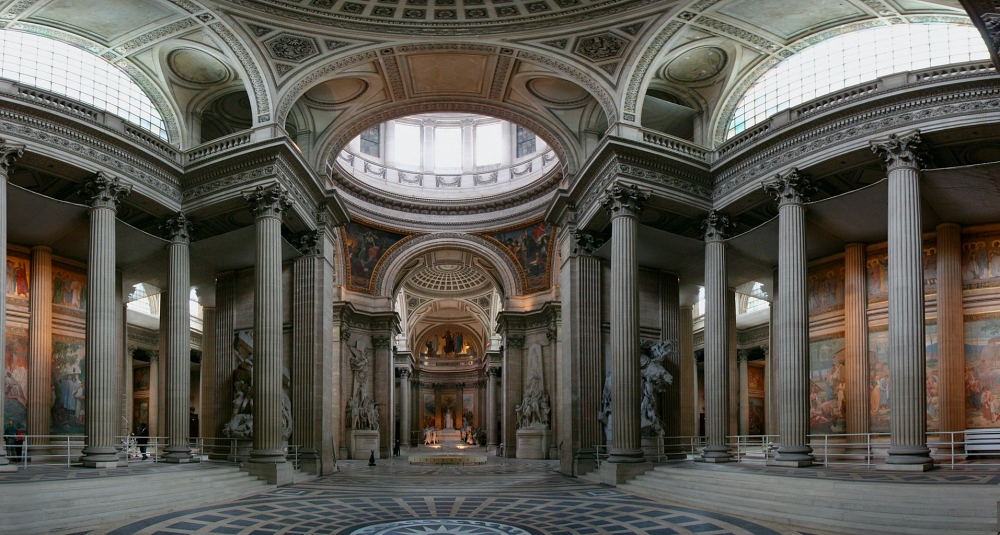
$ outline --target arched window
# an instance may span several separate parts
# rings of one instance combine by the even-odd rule
[[[110,113],[166,139],[166,134],[162,117],[144,91],[122,70],[101,58],[84,50],[56,40],[22,32],[0,30],[0,77],[67,97]]]
[[[989,52],[977,29],[971,25],[939,24],[907,24],[878,27],[842,34],[820,42],[780,62],[761,76],[739,101],[728,125],[726,139],[730,138],[783,110],[847,87],[875,80],[886,75],[949,64],[989,59]]]

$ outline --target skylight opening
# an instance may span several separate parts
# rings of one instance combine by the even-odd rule
[[[23,32],[0,30],[0,77],[67,97],[102,110],[149,131],[161,138],[167,139],[164,123],[160,114],[147,95],[132,79],[116,66],[84,50],[59,41]]]
[[[462,144],[462,133],[461,128],[443,127],[435,128],[435,169],[461,169],[463,149]]]
[[[844,88],[875,80],[888,75],[944,65],[989,59],[989,52],[977,29],[970,25],[930,23],[926,24],[907,24],[877,27],[839,35],[809,47],[779,63],[765,73],[744,95],[737,105],[728,125],[726,139],[730,138],[784,110]]]
[[[502,155],[502,128],[500,122],[485,124],[476,126],[475,137],[475,166],[484,166],[493,165],[501,163]]]
[[[396,161],[400,164],[407,167],[416,168],[421,165],[421,154],[422,150],[421,135],[421,126],[397,122],[395,125],[395,141],[394,145]]]

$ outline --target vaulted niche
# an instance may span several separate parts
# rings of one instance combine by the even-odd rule
[[[553,150],[532,131],[511,122],[487,116],[461,113],[432,113],[404,117],[371,127],[352,140],[341,152],[337,159],[337,166],[343,171],[379,189],[403,195],[433,199],[459,199],[487,197],[526,186],[555,171],[560,164]]]

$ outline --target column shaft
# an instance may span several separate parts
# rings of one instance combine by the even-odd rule
[[[921,216],[920,211],[919,170],[911,167],[898,167],[889,171],[888,256],[892,265],[888,275],[889,292],[889,368],[892,375],[892,385],[890,389],[891,423],[891,445],[886,465],[924,465],[932,462],[926,444],[925,345]]]
[[[29,304],[30,308],[29,323],[29,349],[28,416],[27,435],[49,435],[51,426],[52,382],[51,372],[52,358],[52,305],[53,293],[51,266],[51,248],[44,246],[35,246],[31,251]]]
[[[736,296],[734,288],[728,288],[726,296],[726,335],[728,340],[726,361],[727,365],[728,387],[729,391],[727,413],[727,435],[736,435],[740,434],[739,420],[740,402],[739,378],[737,361],[738,355],[736,323]]]
[[[315,391],[316,359],[322,359],[322,354],[316,351],[317,325],[316,303],[323,298],[316,293],[322,282],[317,280],[318,258],[312,255],[307,255],[295,259],[293,267],[292,326],[292,368],[291,372],[293,429],[291,441],[300,446],[299,455],[307,464],[314,465],[317,457],[317,450],[312,431],[320,422],[316,422],[317,397],[320,393]]]
[[[698,432],[698,419],[696,387],[697,375],[696,364],[693,353],[693,325],[692,306],[682,306],[679,310],[679,353],[680,357],[678,382],[680,386],[680,398],[679,403],[680,411],[679,436],[695,436]]]
[[[488,447],[494,448],[498,445],[497,426],[497,421],[496,417],[497,413],[497,370],[491,367],[487,372],[487,435]]]
[[[236,367],[234,348],[233,350],[235,331],[235,293],[236,275],[234,271],[216,274],[215,352],[215,387],[218,393],[218,405],[214,409],[216,422],[215,426],[207,431],[214,437],[222,437],[222,427],[232,418],[233,390],[233,373]]]
[[[0,138],[0,249],[6,256],[7,246],[7,193],[8,171],[13,159],[21,155],[22,149],[8,146],[4,140]],[[11,464],[6,455],[5,438],[0,431],[0,472],[16,471],[16,466]],[[6,299],[0,299],[0,335],[6,336]],[[6,344],[0,344],[0,377],[6,377],[6,358],[4,354]],[[0,398],[0,425],[6,426],[6,420],[4,413],[4,407],[6,399],[5,393],[2,400]]]
[[[847,434],[869,433],[870,404],[869,399],[869,361],[867,307],[867,280],[865,244],[853,243],[845,246],[845,394]]]
[[[410,447],[411,442],[411,417],[412,400],[410,380],[411,374],[410,370],[403,370],[400,375],[400,434],[399,441],[402,446]]]
[[[706,461],[715,462],[726,462],[731,460],[726,440],[729,423],[729,353],[728,318],[726,304],[729,295],[727,288],[726,245],[721,241],[708,241],[706,245],[705,273],[704,360],[705,417],[706,445],[703,456]]]
[[[609,448],[609,462],[642,462],[640,408],[642,389],[639,360],[638,260],[636,246],[638,221],[636,215],[622,214],[612,218],[611,304],[610,308],[611,328],[612,402],[612,442]]]
[[[666,437],[676,437],[681,435],[681,365],[682,354],[679,350],[679,343],[681,324],[680,316],[681,314],[678,275],[671,273],[664,273],[660,278],[661,288],[660,294],[661,306],[661,339],[673,341],[675,350],[664,359],[664,366],[674,379],[665,389],[659,403],[660,415]],[[664,452],[668,459],[683,459],[685,456],[677,439],[667,439],[664,444]]]
[[[220,413],[221,406],[229,403],[224,392],[219,387],[220,383],[216,345],[216,335],[217,319],[215,307],[204,307],[202,321],[202,352],[201,375],[201,435],[207,439],[219,436],[219,430],[221,426]],[[206,440],[207,444],[211,445],[210,441]]]
[[[945,223],[937,226],[937,306],[939,415],[940,431],[959,431],[965,429],[965,390],[964,371],[965,367],[962,289],[962,270],[961,227],[953,223]]]
[[[281,407],[282,381],[282,327],[281,220],[277,215],[261,214],[255,220],[257,242],[256,247],[254,309],[253,419],[253,446],[250,459],[251,463],[285,463],[285,457],[282,450]]]
[[[169,438],[164,461],[169,462],[189,462],[193,460],[188,442],[189,438],[190,374],[190,313],[189,308],[190,280],[189,247],[187,242],[174,240],[168,246],[168,315],[166,332],[160,334],[166,340],[165,373],[166,434]]]

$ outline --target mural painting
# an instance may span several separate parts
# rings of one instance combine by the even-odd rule
[[[935,241],[929,240],[924,242],[923,247],[923,261],[924,283],[925,290],[936,290],[937,274],[937,251]]]
[[[888,294],[888,259],[886,250],[875,252],[869,252],[866,261],[867,286],[868,298],[869,301],[882,301],[887,300]]]
[[[845,353],[845,342],[842,332],[837,335],[810,340],[809,349],[810,373],[810,428],[812,433],[842,433],[846,432],[845,379],[844,373]]]
[[[478,356],[477,350],[472,344],[474,339],[467,330],[455,328],[446,328],[439,331],[428,333],[418,345],[421,356],[426,358],[443,357],[449,358],[453,357]]]
[[[132,427],[135,433],[139,432],[143,424],[148,424],[149,416],[149,403],[148,399],[133,399],[133,416]]]
[[[83,272],[53,263],[52,271],[53,283],[53,305],[76,310],[84,310],[86,307],[86,276]]]
[[[997,398],[1000,393],[1000,314],[993,317],[971,319],[967,317],[964,326],[965,338],[966,428],[991,428],[1000,427],[1000,403]]]
[[[423,427],[436,427],[436,410],[435,395],[432,393],[425,393],[423,396]]]
[[[550,223],[541,222],[527,227],[490,234],[489,237],[500,243],[516,261],[522,271],[524,278],[525,291],[531,292],[548,288],[550,284],[550,258],[554,241],[554,228]]]
[[[7,421],[3,422],[5,428],[10,421],[15,429],[27,429],[27,396],[28,388],[27,384],[28,376],[28,334],[26,329],[16,328],[6,328],[4,362],[5,366],[4,389],[4,415]]]
[[[940,429],[939,412],[939,377],[937,333],[936,323],[925,324],[925,352],[926,372],[925,376],[926,394],[927,431],[936,431]]]
[[[962,249],[963,253],[963,285],[967,288],[976,288],[996,286],[1000,286],[1000,231],[992,231],[963,235]]]
[[[149,390],[150,386],[150,366],[144,366],[142,367],[133,368],[133,391],[137,392]]]
[[[842,258],[836,261],[822,264],[809,269],[807,275],[809,307],[809,313],[814,314],[844,308],[844,262]]]
[[[764,366],[758,366],[751,363],[747,365],[748,393],[749,425],[749,430],[750,434],[755,435],[764,434],[766,426],[765,425],[765,377]]]
[[[890,410],[889,399],[890,377],[888,363],[888,332],[884,326],[881,330],[869,330],[869,390],[870,432],[890,432]]]
[[[763,397],[748,397],[749,421],[749,434],[754,435],[761,435],[765,433],[765,401]]]
[[[29,286],[30,262],[29,258],[20,255],[16,253],[8,253],[6,261],[6,296],[26,299],[29,295]]]
[[[474,395],[470,393],[463,394],[462,415],[462,427],[474,426]]]
[[[407,237],[406,235],[377,228],[353,222],[348,222],[342,227],[349,286],[356,290],[365,291],[370,291],[373,276],[381,258],[398,243]]]
[[[84,354],[85,350],[84,340],[59,336],[53,336],[52,386],[53,392],[52,418],[50,430],[51,434],[82,434],[84,430],[84,402],[85,398],[84,381],[86,370]]]

